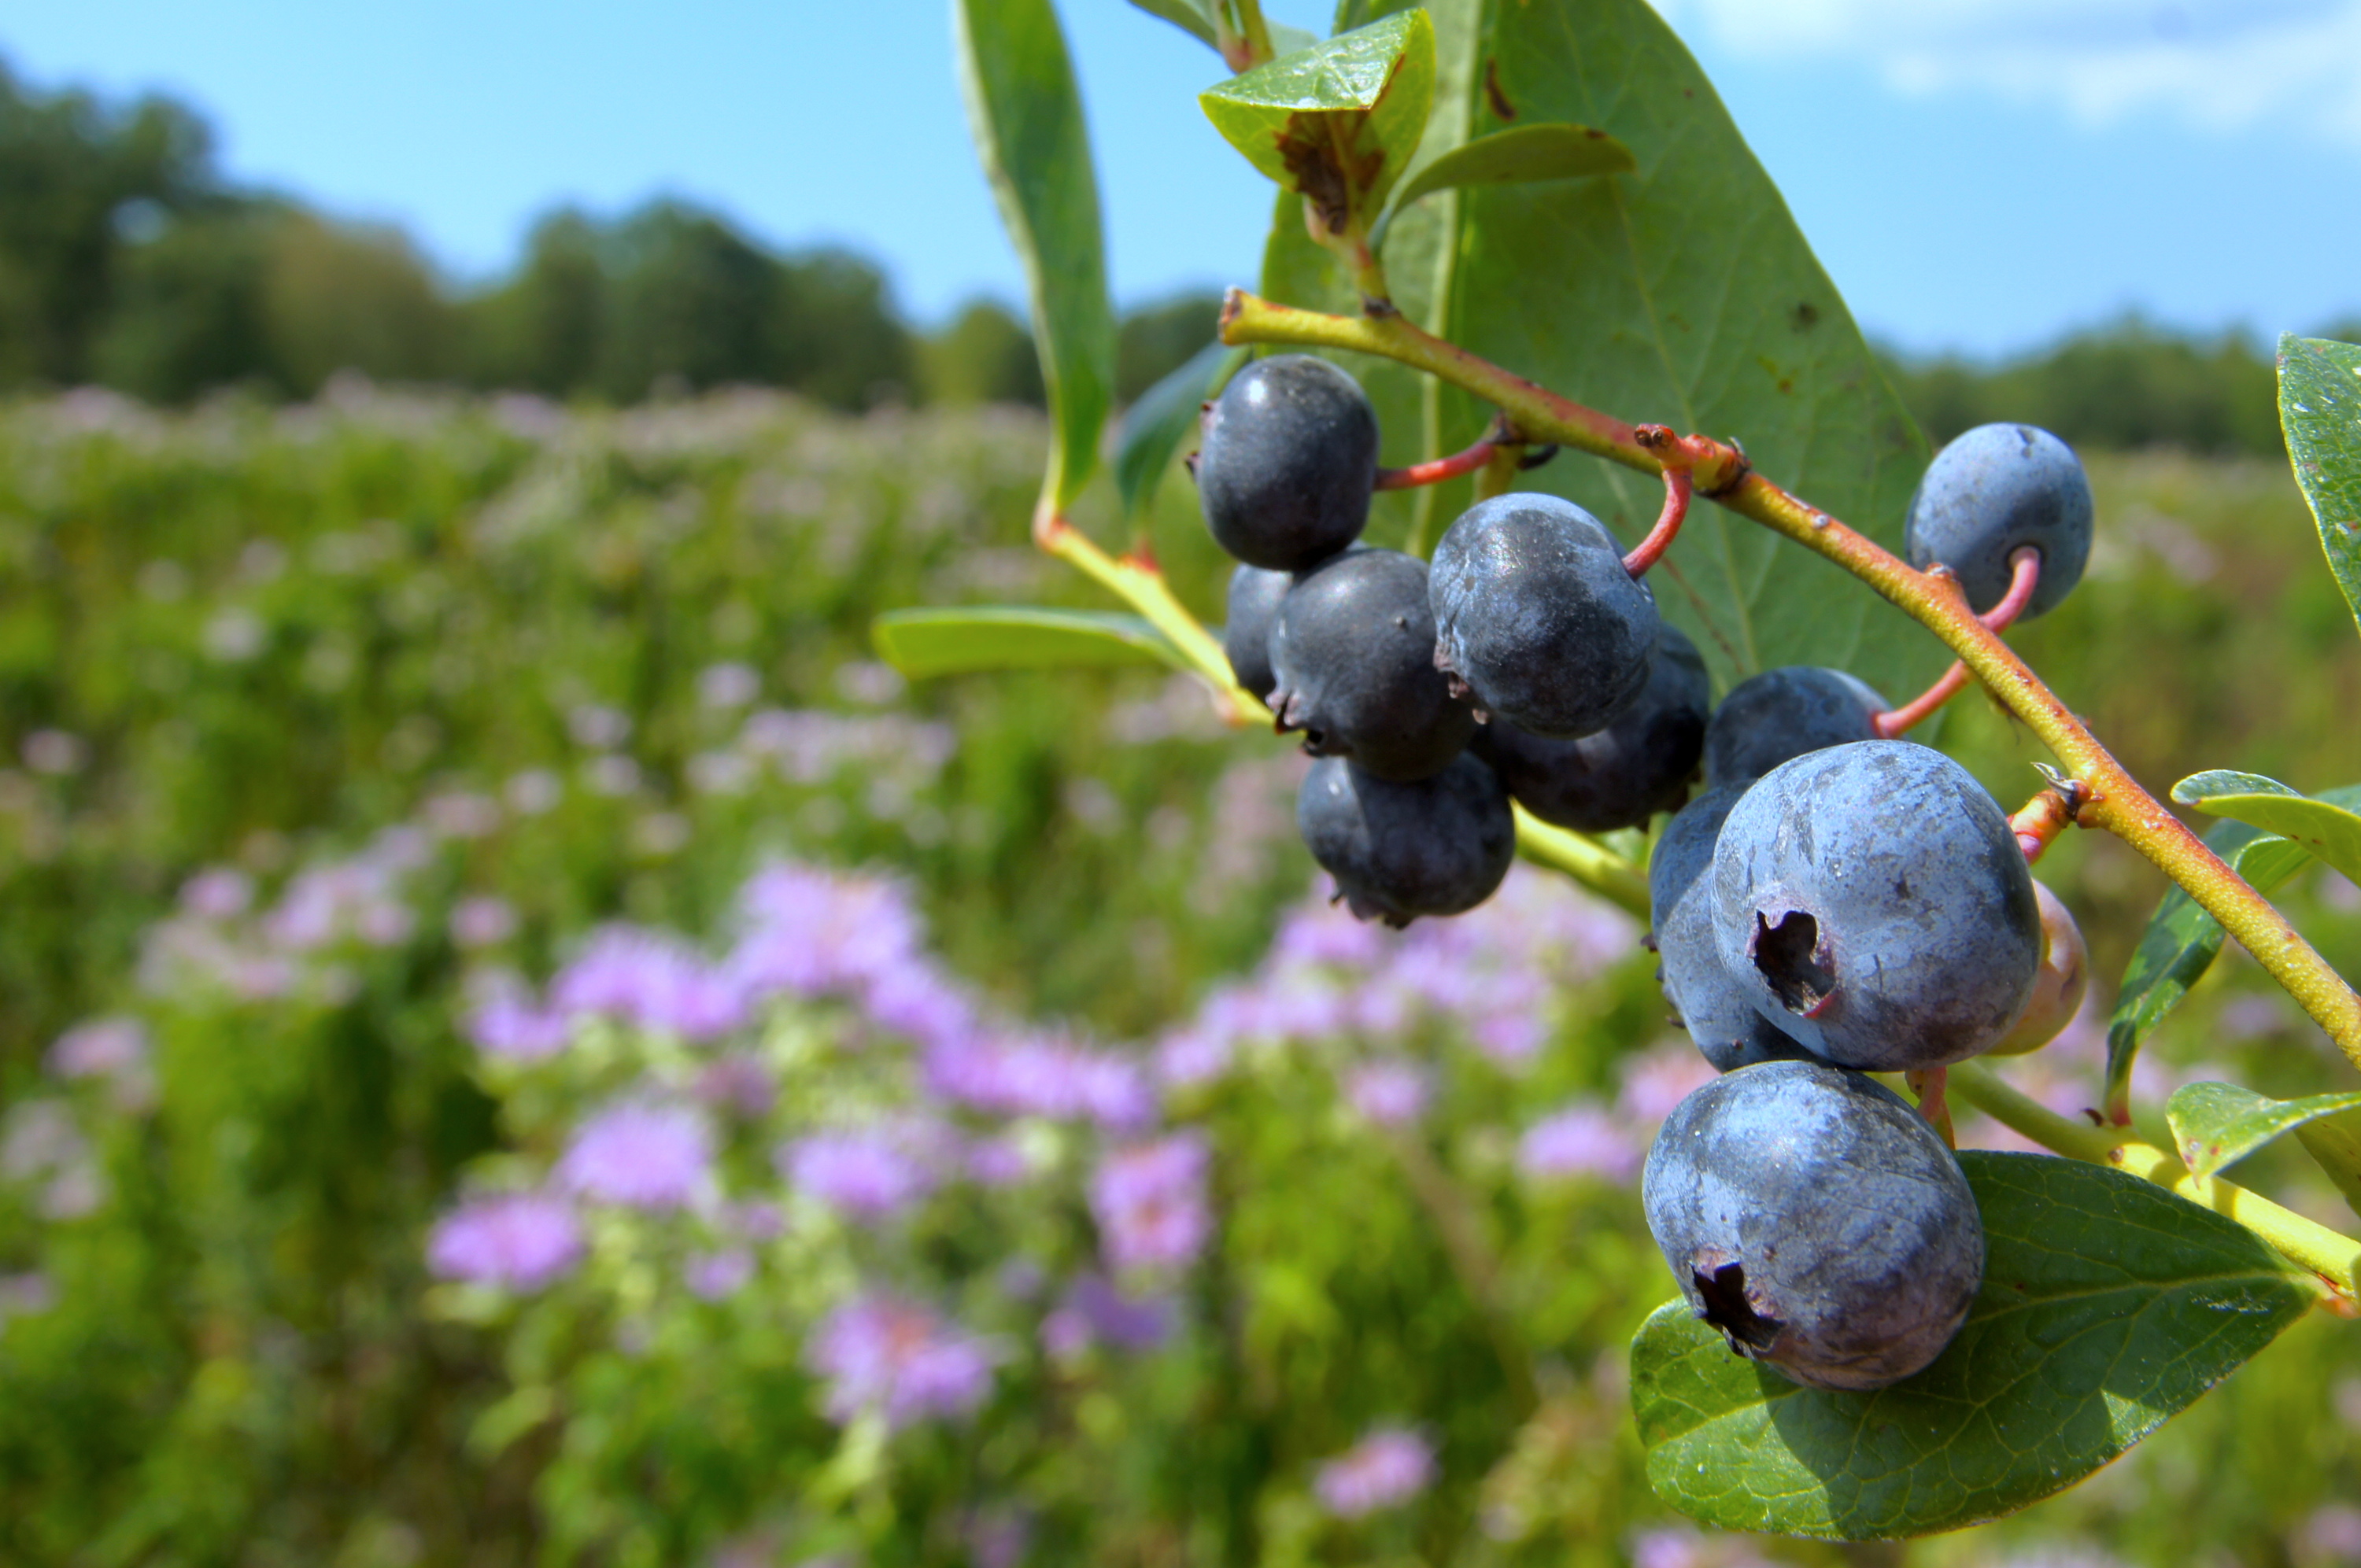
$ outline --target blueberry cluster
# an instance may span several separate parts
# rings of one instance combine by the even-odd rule
[[[1651,591],[1626,570],[1615,538],[1583,509],[1548,495],[1506,495],[1478,504],[1453,523],[1429,564],[1405,554],[1357,544],[1377,481],[1378,423],[1366,398],[1348,374],[1312,356],[1279,356],[1247,366],[1207,409],[1196,472],[1204,515],[1214,538],[1241,563],[1230,581],[1224,646],[1235,675],[1317,760],[1298,798],[1300,833],[1356,916],[1395,924],[1472,909],[1499,886],[1514,851],[1513,798],[1541,819],[1590,833],[1639,825],[1684,800],[1703,745],[1710,688],[1695,646],[1659,619]]]
[[[1974,1201],[1942,1136],[1866,1070],[1929,1070],[1982,1054],[2030,1050],[2056,1035],[2080,1003],[2085,976],[2081,938],[2063,905],[2034,882],[2010,818],[1964,769],[1928,747],[1878,736],[1883,696],[1841,671],[1788,667],[1741,683],[1715,711],[1703,742],[1707,789],[1673,817],[1649,866],[1652,914],[1665,995],[1708,1060],[1724,1074],[1687,1099],[1662,1128],[1647,1163],[1642,1196],[1652,1231],[1694,1310],[1741,1354],[1817,1387],[1880,1387],[1927,1366],[1962,1323],[1981,1279],[1984,1245]],[[1911,505],[1906,545],[1914,564],[1947,565],[1980,613],[2003,601],[2028,549],[2039,572],[2022,614],[2048,609],[2078,581],[2090,542],[2091,499],[2078,462],[2054,436],[2016,425],[1971,431],[1937,456]]]

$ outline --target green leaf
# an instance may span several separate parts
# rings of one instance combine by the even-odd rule
[[[2279,345],[2279,405],[2282,425],[2296,477],[2313,513],[2328,565],[2357,621],[2361,624],[2361,348],[2350,344],[2283,335]]]
[[[1121,427],[1115,460],[1115,477],[1126,514],[1141,521],[1150,515],[1157,489],[1168,471],[1175,453],[1196,429],[1201,407],[1245,364],[1249,353],[1245,349],[1228,349],[1216,340],[1146,390],[1127,411]]]
[[[2350,879],[2361,883],[2361,814],[2330,799],[2307,797],[2279,782],[2260,775],[2226,771],[2212,771],[2189,776],[2174,785],[2170,796],[2177,803],[2195,806],[2212,814],[2232,818],[2289,839]]]
[[[881,656],[906,677],[917,678],[983,671],[1038,668],[1164,663],[1180,670],[1189,668],[1179,650],[1143,618],[1125,613],[1083,611],[1031,607],[986,607],[958,609],[917,609],[886,612],[873,622],[873,639]]]
[[[2361,1214],[2361,1112],[2345,1112],[2327,1115],[2298,1125],[2296,1135],[2312,1158],[2334,1181],[2351,1207]]]
[[[1135,7],[1172,24],[1217,50],[1220,47],[1218,32],[1210,11],[1197,0],[1129,0]]]
[[[2218,955],[2225,935],[2222,927],[2177,885],[2167,892],[2144,932],[2122,982],[2108,1030],[2105,1102],[2117,1104],[2125,1093],[2139,1046],[2206,972]],[[2306,863],[2302,848],[2239,822],[2224,822],[2204,835],[2206,844],[2257,891],[2267,894]]]
[[[1607,130],[1631,152],[1633,170],[1613,179],[1473,186],[1433,193],[1389,223],[1384,259],[1394,304],[1419,323],[1517,373],[1620,418],[1739,439],[1762,472],[1898,554],[1905,510],[1930,452],[1769,179],[1697,64],[1647,0],[1429,0],[1437,32],[1438,90],[1424,144],[1431,157],[1513,127],[1561,122]],[[1848,667],[1898,701],[1933,679],[1949,657],[1923,630],[1847,574],[1719,507],[1700,503],[1652,582],[1660,608],[1697,642],[1721,688],[1773,664],[1817,663]],[[1378,410],[1389,466],[1458,451],[1480,436],[1492,411],[1389,363],[1345,356]],[[1569,453],[1519,482],[1576,499],[1633,544],[1658,516],[1663,489],[1654,478]],[[1266,251],[1262,292],[1275,300],[1336,312],[1358,308],[1352,283],[1282,203]],[[1372,542],[1394,543],[1431,508],[1430,538],[1469,503],[1466,482],[1381,497]],[[1351,5],[1342,23],[1386,7]]]
[[[1428,161],[1406,184],[1394,202],[1397,211],[1436,191],[1478,185],[1524,183],[1630,171],[1636,166],[1629,148],[1606,132],[1576,125],[1552,124],[1517,126],[1477,138]]]
[[[1258,170],[1288,191],[1312,199],[1335,234],[1373,222],[1386,192],[1397,182],[1420,143],[1433,97],[1436,66],[1433,27],[1424,10],[1411,11],[1268,62],[1201,94],[1200,104],[1219,132]]]
[[[1033,326],[1051,411],[1053,438],[1043,499],[1060,513],[1068,508],[1096,468],[1099,436],[1111,407],[1116,334],[1106,287],[1100,211],[1087,135],[1068,50],[1050,0],[955,0],[956,51],[971,130],[1028,280]]]
[[[1650,1479],[1660,1497],[1702,1521],[1727,1529],[1855,1540],[1927,1535],[2007,1514],[2074,1484],[2132,1446],[2264,1347],[2318,1299],[2315,1286],[2244,1227],[2123,1172],[2050,1157],[1969,1151],[1960,1157],[1982,1213],[1988,1245],[1984,1284],[1959,1336],[1927,1370],[1883,1391],[1808,1390],[1736,1355],[1679,1300],[1657,1310],[1633,1345],[1632,1396]]]
[[[2361,1107],[2361,1092],[2331,1093],[2282,1102],[2273,1100],[2240,1086],[2223,1082],[2202,1082],[2184,1085],[2170,1096],[2167,1114],[2181,1157],[2193,1175],[2202,1178],[2228,1168],[2267,1144],[2309,1122]]]

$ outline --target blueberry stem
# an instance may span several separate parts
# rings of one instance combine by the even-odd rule
[[[1530,861],[1566,872],[1584,884],[1645,921],[1650,916],[1650,897],[1644,872],[1591,838],[1542,821],[1513,802],[1519,850]]]
[[[2011,818],[2011,826],[2028,864],[2037,863],[2048,847],[2067,827],[2076,822],[2086,795],[2081,786],[2069,778],[2037,794]]]
[[[2325,1304],[2343,1317],[2361,1312],[2361,1241],[2334,1231],[2219,1177],[2196,1178],[2175,1154],[2128,1135],[2128,1129],[2099,1126],[2060,1115],[2014,1089],[1982,1065],[1967,1062],[1949,1069],[1950,1096],[2056,1153],[2126,1171],[2240,1223],[2290,1260],[2315,1275],[2325,1288]]]
[[[1217,39],[1225,62],[1235,73],[1241,73],[1273,58],[1275,51],[1258,0],[1231,0],[1230,4],[1217,4],[1213,8]],[[1234,5],[1238,25],[1234,29],[1227,21]]]
[[[1170,640],[1193,672],[1211,685],[1225,721],[1237,725],[1266,723],[1271,716],[1262,702],[1238,685],[1221,644],[1175,597],[1154,558],[1141,552],[1113,557],[1046,504],[1036,514],[1032,535],[1038,548],[1070,564],[1129,604]]]
[[[1908,1072],[1905,1075],[1906,1085],[1916,1098],[1919,1113],[1934,1129],[1949,1147],[1957,1149],[1957,1138],[1947,1098],[1949,1068],[1939,1066]]]
[[[1659,519],[1645,539],[1623,558],[1624,568],[1633,579],[1642,578],[1672,544],[1686,517],[1693,491],[1689,450],[1685,440],[1664,425],[1647,425],[1635,428],[1634,436],[1662,458],[1665,497]]]
[[[1969,683],[1969,669],[1963,662],[1955,661],[1947,672],[1916,699],[1876,718],[1877,733],[1885,740],[1898,737],[1938,709]],[[2012,577],[2010,587],[2001,600],[1979,618],[1995,633],[2011,625],[2030,600],[2038,582],[2041,560],[2039,551],[2024,546],[2011,555]]]
[[[1514,444],[1502,423],[1497,421],[1483,438],[1461,451],[1446,456],[1398,468],[1379,468],[1375,487],[1378,491],[1403,489],[1443,483],[1481,470],[1501,446]]]
[[[2080,819],[2116,834],[2166,872],[2241,943],[2324,1030],[2348,1058],[2361,1067],[2361,998],[2270,904],[2138,784],[2008,645],[1968,607],[1958,582],[1949,572],[1923,572],[1752,470],[1736,446],[1692,435],[1685,441],[1697,489],[1730,509],[1828,558],[1929,628],[2004,705],[2047,744],[2069,774],[2092,792]],[[1346,317],[1279,305],[1234,289],[1225,300],[1221,326],[1225,344],[1281,344],[1378,353],[1429,373],[1499,407],[1523,436],[1569,445],[1637,470],[1662,474],[1664,460],[1639,440],[1632,425],[1556,395],[1419,327],[1398,314]]]

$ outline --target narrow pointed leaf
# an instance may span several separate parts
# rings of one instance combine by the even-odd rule
[[[2280,417],[2295,475],[2312,511],[2327,563],[2357,621],[2361,623],[2361,345],[2288,335],[2279,341],[2279,361]]]
[[[1602,130],[1573,125],[1553,124],[1515,126],[1472,140],[1428,162],[1410,180],[1395,200],[1398,210],[1436,191],[1478,185],[1523,183],[1631,171],[1635,166],[1630,148]]]
[[[2194,1175],[2202,1178],[2227,1168],[2275,1139],[2312,1121],[2361,1108],[2361,1092],[2324,1094],[2290,1101],[2273,1100],[2235,1084],[2202,1081],[2183,1086],[2171,1096],[2167,1112],[2180,1156]]]
[[[1417,149],[1433,100],[1436,63],[1433,28],[1424,10],[1411,10],[1258,66],[1200,95],[1200,104],[1218,131],[1258,170],[1290,192],[1344,203],[1370,219]]]
[[[1172,24],[1210,47],[1220,49],[1218,33],[1208,7],[1198,0],[1129,0],[1135,7]]]
[[[1632,1347],[1632,1398],[1651,1483],[1665,1501],[1703,1522],[1733,1530],[1858,1540],[1927,1535],[2005,1514],[2072,1485],[2131,1447],[2265,1346],[2317,1299],[2317,1288],[2242,1226],[2122,1172],[2049,1157],[1970,1151],[1960,1157],[1981,1208],[1989,1246],[1984,1285],[1959,1337],[1928,1369],[1885,1390],[1850,1393],[1806,1389],[1737,1356],[1679,1300],[1649,1318]]]
[[[2361,883],[2361,815],[2332,799],[2309,797],[2263,775],[2215,770],[2192,775],[2173,785],[2172,800],[2242,822],[2289,839],[2350,879]]]
[[[2122,981],[2108,1029],[2106,1102],[2118,1102],[2126,1090],[2139,1047],[2211,967],[2225,938],[2224,928],[2177,885],[2167,892],[2144,932]],[[2299,846],[2243,823],[2224,821],[2204,835],[2206,844],[2257,890],[2267,894],[2305,864],[2306,852]]]
[[[2335,1184],[2356,1213],[2361,1213],[2361,1111],[2349,1111],[2324,1116],[2298,1125],[2295,1133],[2310,1155]]]
[[[1157,490],[1175,455],[1196,430],[1202,402],[1216,393],[1246,360],[1246,349],[1230,349],[1214,341],[1145,391],[1126,412],[1120,429],[1115,472],[1125,512],[1138,521],[1150,516]]]
[[[1180,670],[1190,667],[1179,650],[1144,619],[1125,613],[1080,611],[1033,607],[898,609],[877,617],[872,638],[882,658],[908,678],[997,670],[1164,663]]]
[[[1395,305],[1422,325],[1521,375],[1620,418],[1738,439],[1763,473],[1898,553],[1905,510],[1930,454],[1775,188],[1696,62],[1648,0],[1433,0],[1440,86],[1427,137],[1430,157],[1518,126],[1562,123],[1604,129],[1631,151],[1633,170],[1610,179],[1467,186],[1428,196],[1389,225],[1384,259]],[[1715,505],[1699,504],[1652,582],[1660,609],[1697,641],[1720,688],[1772,664],[1820,663],[1849,668],[1897,699],[1933,679],[1948,657],[1924,630],[1835,566]],[[1459,450],[1480,435],[1493,411],[1388,364],[1349,358],[1379,411],[1389,466]],[[1520,477],[1520,486],[1573,498],[1635,543],[1659,513],[1662,487],[1649,477],[1570,454]],[[1290,303],[1349,313],[1358,297],[1339,264],[1304,236],[1301,213],[1281,206],[1266,251],[1263,293]],[[1392,543],[1426,508],[1432,536],[1469,502],[1466,482],[1381,499],[1371,537]]]
[[[1033,327],[1050,408],[1053,439],[1043,499],[1062,513],[1096,469],[1099,437],[1111,407],[1116,336],[1106,285],[1100,210],[1087,133],[1067,47],[1050,0],[954,0],[956,51],[971,130],[1028,280]]]

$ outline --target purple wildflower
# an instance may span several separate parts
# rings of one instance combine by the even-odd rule
[[[487,837],[500,828],[502,815],[498,802],[487,795],[465,791],[451,791],[428,797],[419,811],[430,831],[441,838],[451,839],[474,839]]]
[[[198,873],[181,886],[179,896],[182,908],[199,918],[218,921],[233,919],[250,907],[254,892],[253,880],[240,870],[216,866]]]
[[[1057,1119],[1088,1117],[1115,1132],[1136,1130],[1154,1118],[1155,1092],[1137,1063],[1110,1053],[1095,1052],[1056,1036],[979,1035],[952,1042],[939,1042],[923,1054],[922,1073],[928,1091],[938,1096],[990,1113],[1011,1116],[1031,1115]]]
[[[1530,1127],[1521,1141],[1518,1157],[1520,1168],[1530,1179],[1551,1180],[1591,1175],[1616,1182],[1628,1182],[1637,1172],[1643,1155],[1628,1124],[1598,1104],[1577,1102]]]
[[[557,1179],[567,1190],[595,1200],[649,1211],[685,1207],[701,1192],[710,1177],[710,1135],[703,1117],[692,1109],[628,1100],[600,1112],[579,1129],[556,1168]]]
[[[700,1071],[694,1089],[698,1100],[750,1120],[766,1115],[776,1103],[778,1086],[776,1074],[766,1060],[752,1053],[734,1053],[709,1062]]]
[[[564,1014],[539,1004],[524,983],[514,975],[500,973],[478,984],[481,1000],[467,1017],[464,1027],[468,1038],[485,1054],[518,1061],[544,1060],[561,1052],[571,1041],[571,1025]]]
[[[1091,1179],[1089,1200],[1107,1256],[1116,1269],[1179,1267],[1193,1261],[1208,1241],[1212,1226],[1204,1189],[1210,1153],[1202,1136],[1186,1132],[1112,1150],[1104,1157]]]
[[[78,1025],[57,1038],[47,1058],[49,1069],[60,1078],[71,1080],[97,1078],[115,1079],[143,1071],[148,1062],[150,1046],[146,1026],[137,1019],[126,1016],[107,1016]]]
[[[1070,1284],[1057,1307],[1044,1318],[1041,1329],[1042,1345],[1052,1357],[1070,1361],[1100,1343],[1120,1350],[1138,1352],[1155,1348],[1170,1338],[1179,1318],[1176,1304],[1168,1296],[1127,1296],[1103,1276],[1085,1273]]]
[[[732,709],[744,707],[755,700],[761,691],[761,677],[752,667],[743,663],[729,662],[712,664],[700,671],[697,678],[697,688],[701,706],[717,709]]]
[[[989,1342],[964,1332],[920,1304],[873,1294],[840,1307],[821,1321],[807,1354],[811,1368],[829,1382],[823,1404],[829,1417],[842,1424],[865,1412],[879,1412],[890,1426],[900,1427],[928,1417],[959,1418],[972,1412],[990,1393],[996,1354]]]
[[[524,1291],[538,1290],[572,1270],[584,1254],[584,1237],[573,1208],[564,1198],[549,1193],[515,1193],[469,1199],[435,1224],[428,1243],[428,1265],[444,1277]]]
[[[717,1302],[737,1293],[751,1281],[756,1269],[752,1253],[742,1247],[731,1247],[716,1252],[701,1253],[690,1258],[685,1274],[689,1289],[701,1299]]]
[[[794,1186],[849,1217],[868,1220],[887,1218],[924,1199],[936,1186],[936,1176],[922,1154],[923,1135],[917,1129],[895,1126],[818,1134],[781,1148],[777,1160],[782,1174]]]
[[[552,1001],[561,1013],[609,1014],[646,1029],[668,1032],[692,1041],[709,1040],[742,1025],[747,1016],[746,996],[730,974],[706,964],[699,956],[672,938],[630,927],[609,926],[596,932],[582,951],[551,983]]]
[[[1433,1445],[1416,1431],[1399,1426],[1380,1426],[1370,1431],[1356,1445],[1320,1466],[1312,1486],[1321,1506],[1336,1518],[1354,1520],[1405,1503],[1431,1486],[1436,1471]]]
[[[459,947],[472,948],[494,946],[508,940],[518,929],[517,911],[507,901],[493,895],[473,895],[460,899],[452,910],[448,926],[453,942]]]
[[[1375,1125],[1390,1128],[1410,1125],[1422,1119],[1433,1091],[1427,1071],[1417,1064],[1394,1058],[1358,1064],[1345,1072],[1343,1087],[1346,1100],[1362,1118]]]
[[[1632,1123],[1652,1126],[1662,1122],[1687,1095],[1718,1075],[1694,1045],[1685,1040],[1673,1040],[1626,1058],[1621,1069],[1622,1082],[1616,1105],[1620,1113]]]

